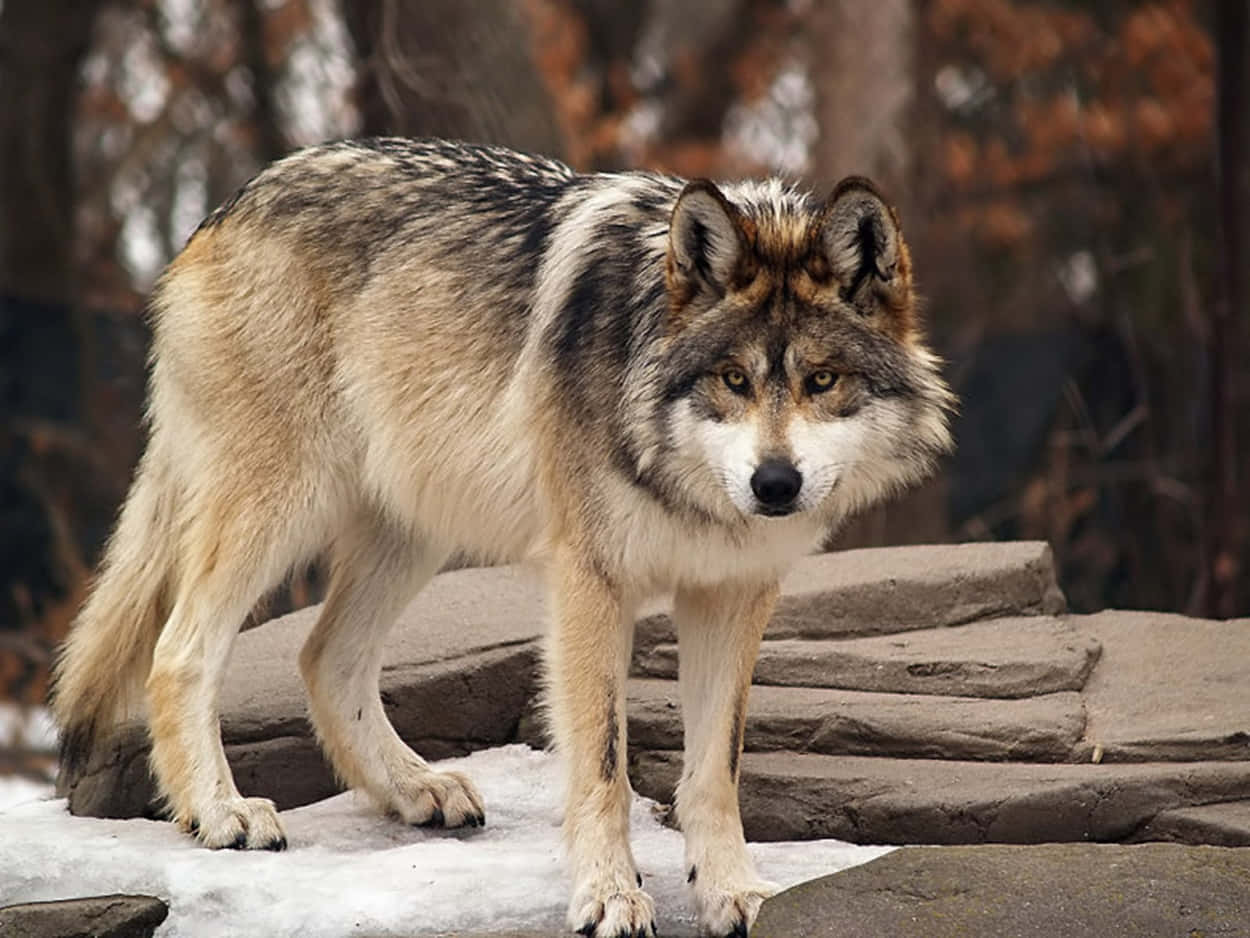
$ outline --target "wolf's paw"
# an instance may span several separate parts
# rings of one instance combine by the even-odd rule
[[[264,798],[245,798],[235,797],[215,802],[205,807],[186,824],[188,832],[193,834],[202,845],[212,848],[282,850],[286,848],[287,842],[273,802]]]
[[[568,912],[568,926],[578,934],[595,938],[655,938],[654,903],[650,896],[639,888],[617,889],[609,883],[600,888],[590,886],[577,890]]]
[[[694,883],[694,893],[700,935],[710,938],[746,938],[764,900],[780,891],[780,885],[758,880],[742,883],[729,884],[706,882],[697,879]]]
[[[386,799],[388,809],[398,815],[408,824],[451,828],[485,826],[485,819],[482,798],[470,780],[462,774],[453,772],[439,772],[423,769],[396,786]]]

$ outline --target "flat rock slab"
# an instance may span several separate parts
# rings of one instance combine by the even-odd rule
[[[1231,847],[1250,847],[1250,800],[1173,809],[1159,813],[1143,830],[1137,839],[1144,841],[1171,841],[1183,843]]]
[[[545,632],[546,614],[541,578],[519,567],[467,568],[438,576],[405,612],[387,643],[382,683],[384,701],[402,736],[427,755],[442,758],[516,739],[518,721],[536,686],[539,638]],[[806,558],[788,578],[776,630],[781,635],[860,634],[956,623],[994,612],[1041,613],[1063,608],[1048,547],[1041,542],[863,550]],[[268,622],[239,636],[225,684],[221,706],[223,742],[244,793],[272,796],[283,808],[306,804],[338,789],[311,736],[296,662],[299,650],[320,613],[318,606]],[[100,752],[83,777],[61,779],[75,813],[120,817],[151,813],[153,791],[147,774],[145,734],[137,727],[122,732],[107,752]]]
[[[108,895],[81,899],[28,903],[0,908],[0,934],[8,938],[150,938],[168,914],[168,906],[159,898],[137,895]]]
[[[783,580],[781,600],[769,628],[769,636],[817,638],[880,634],[953,625],[996,616],[1060,614],[1067,606],[1055,578],[1053,556],[1046,542],[1016,542],[858,549],[803,558]],[[637,645],[641,649],[676,640],[668,615],[658,613],[639,622]]]
[[[995,763],[778,753],[746,753],[742,758],[740,794],[743,820],[748,840],[836,838],[856,843],[931,844],[1025,843],[1129,840],[1162,811],[1202,804],[1250,799],[1250,762],[1134,764],[1067,764]],[[680,754],[670,752],[643,752],[631,756],[631,777],[636,791],[660,801],[670,802],[680,773]]]
[[[1243,936],[1250,933],[1250,851],[1160,844],[1132,846],[1065,844],[1025,848],[1002,846],[903,849],[856,868],[799,885],[765,902],[752,933],[753,938],[878,938],[1054,938],[1058,936],[1096,935],[1102,938],[1141,938],[1145,936]]]
[[[967,760],[1022,761],[1068,761],[1082,736],[1085,720],[1080,694],[1067,692],[1014,700],[892,694],[799,687],[756,686],[751,689],[744,742],[748,751],[789,751]],[[682,749],[680,698],[675,681],[636,679],[629,682],[629,744],[641,749]]]
[[[1139,761],[1211,759],[1250,760],[1250,620],[1212,621],[1158,613],[1114,611],[1068,619],[1082,634],[1100,642],[1104,658],[1085,688],[1088,719],[1086,738],[1090,751],[1097,747],[1104,761]]]
[[[405,687],[412,676],[421,680],[440,668],[454,670],[467,659],[520,646],[529,646],[545,633],[546,615],[541,582],[534,574],[519,567],[465,568],[436,576],[405,611],[387,639],[381,683],[383,694]],[[228,743],[272,738],[286,731],[306,732],[304,689],[297,670],[297,655],[321,611],[318,605],[278,618],[239,636],[222,694],[223,737]],[[428,715],[437,721],[443,712],[453,717],[456,700]]]
[[[546,622],[540,579],[519,567],[466,569],[439,575],[404,612],[388,640],[380,684],[384,706],[402,737],[429,758],[443,758],[513,741],[521,715],[537,687],[538,643]],[[222,695],[222,738],[242,794],[270,796],[282,809],[308,804],[340,790],[311,733],[297,657],[321,610],[318,605],[284,616],[242,634],[237,640]],[[100,753],[83,776],[62,785],[73,813],[109,817],[153,815],[154,790],[146,768],[147,737],[138,727],[126,729],[106,752]]]
[[[1079,632],[1058,618],[1038,616],[997,619],[949,628],[840,640],[783,639],[764,642],[754,671],[755,684],[836,688],[893,693],[1002,698],[1016,698],[1081,689],[1098,659],[1099,645],[1095,638]],[[678,646],[667,644],[654,648],[640,659],[638,670],[651,677],[676,677],[678,666]]]

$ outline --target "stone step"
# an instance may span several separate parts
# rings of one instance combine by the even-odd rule
[[[1046,542],[1009,542],[860,549],[804,557],[782,581],[782,594],[768,632],[770,637],[821,638],[881,634],[954,625],[991,617],[1063,613],[1067,606],[1056,581],[1052,554]],[[636,647],[641,650],[676,640],[674,630],[666,612],[645,617],[638,625]]]
[[[1016,698],[1081,689],[1098,659],[1099,644],[1092,636],[1078,632],[1059,618],[1041,616],[996,619],[967,625],[882,636],[836,640],[781,639],[764,642],[753,675],[756,684],[837,688],[891,693],[1004,698]],[[678,650],[676,644],[661,644],[638,659],[636,671],[651,677],[675,677],[678,669]]]
[[[747,753],[742,757],[740,794],[743,820],[748,840],[836,838],[862,844],[949,844],[1123,841],[1139,833],[1162,812],[1189,806],[1250,799],[1250,762],[1075,764],[997,763],[783,753]],[[669,752],[639,752],[630,757],[631,778],[636,791],[663,802],[670,801],[681,770],[680,754]]]
[[[94,938],[150,938],[168,916],[169,908],[165,901],[153,896],[113,894],[109,895],[51,901],[23,903],[0,908],[0,934],[12,938],[69,938],[73,936],[90,936]]]
[[[896,851],[863,865],[798,885],[766,901],[750,934],[755,938],[847,938],[865,936],[900,938],[1045,938],[1094,935],[1104,938],[1144,938],[1148,936],[1244,936],[1250,932],[1250,851],[1160,844],[1129,846],[1101,844],[1054,844],[1027,848],[1007,846],[911,848]]]
[[[1160,613],[1111,611],[1089,616],[1074,616],[1066,620],[1083,635],[1099,642],[1103,649],[1100,663],[1084,689],[1089,718],[1086,733],[1086,748],[1104,761],[1141,761],[1218,759],[1250,761],[1250,620],[1214,621]]]
[[[751,690],[744,744],[749,751],[790,751],[967,760],[1062,761],[1070,760],[1083,734],[1085,719],[1079,693],[1065,692],[1015,700],[891,694],[799,687],[756,686]],[[629,740],[635,748],[679,750],[682,746],[681,710],[677,684],[668,680],[636,679],[629,681]]]
[[[1195,844],[1200,843],[1226,847],[1250,847],[1250,800],[1172,809],[1160,813],[1145,827],[1137,839],[1144,841],[1157,840]]]
[[[468,568],[437,576],[403,613],[387,641],[380,684],[386,711],[402,736],[428,758],[443,758],[513,741],[519,719],[537,688],[539,641],[547,626],[542,585],[532,574],[515,567]],[[282,810],[324,798],[340,790],[313,737],[297,663],[298,653],[320,613],[319,605],[292,613],[241,634],[236,643],[221,698],[223,744],[242,794],[271,797]],[[73,813],[120,818],[150,813],[154,790],[146,768],[147,736],[139,727],[130,727],[93,760],[82,777],[60,781]]]
[[[387,642],[382,683],[384,701],[402,736],[432,759],[515,740],[518,724],[537,685],[538,644],[546,630],[547,614],[541,578],[519,567],[466,568],[437,576],[406,610]],[[1039,542],[852,551],[803,559],[786,582],[778,634],[856,634],[959,622],[1001,610],[1036,613],[1062,608],[1048,548]],[[244,793],[273,796],[281,808],[295,807],[339,790],[311,735],[297,664],[298,652],[321,610],[314,606],[268,622],[239,636],[221,699],[223,742]],[[108,751],[99,753],[82,777],[60,779],[74,813],[125,816],[148,812],[152,793],[145,765],[146,737],[134,726],[118,736]]]

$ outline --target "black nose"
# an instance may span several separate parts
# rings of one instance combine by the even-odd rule
[[[798,496],[802,483],[802,476],[794,466],[787,462],[779,460],[767,460],[758,466],[751,478],[751,488],[758,500],[766,507],[775,509],[787,506]]]

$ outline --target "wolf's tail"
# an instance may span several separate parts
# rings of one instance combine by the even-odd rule
[[[106,742],[116,727],[143,714],[145,682],[151,667],[154,646],[168,614],[176,552],[175,498],[166,472],[150,443],[106,550],[97,579],[59,655],[53,677],[52,709],[61,734],[61,769],[58,785],[63,794],[78,780],[97,748]]]

